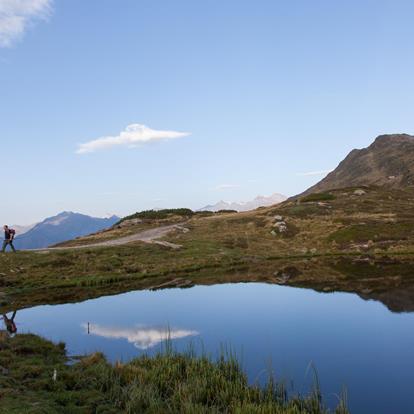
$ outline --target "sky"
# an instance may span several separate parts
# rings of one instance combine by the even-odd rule
[[[346,1],[318,0],[225,0],[0,0],[0,151],[2,159],[2,197],[0,216],[4,223],[28,224],[63,211],[75,211],[96,216],[115,214],[122,216],[144,209],[168,207],[189,207],[194,209],[222,200],[241,201],[276,192],[288,195],[297,194],[318,181],[353,149],[368,146],[380,133],[414,133],[414,3],[410,0],[350,0]]]

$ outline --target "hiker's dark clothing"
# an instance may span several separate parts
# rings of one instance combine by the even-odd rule
[[[5,252],[7,245],[9,245],[14,253],[15,251],[16,253],[16,250],[13,244],[13,240],[9,239],[8,240],[4,240],[2,250],[2,252]]]
[[[13,252],[17,252],[16,251],[13,244],[13,233],[9,230],[11,229],[7,229],[4,233],[4,240],[2,250],[2,252],[5,252],[7,245],[9,245],[13,251]]]

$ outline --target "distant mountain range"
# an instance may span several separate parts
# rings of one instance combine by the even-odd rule
[[[245,202],[230,202],[220,201],[213,205],[208,205],[198,210],[201,211],[208,211],[231,210],[235,210],[239,212],[253,210],[259,207],[265,207],[281,203],[287,199],[287,197],[281,194],[275,193],[270,196],[258,196],[253,200]]]
[[[392,188],[414,188],[414,136],[406,134],[379,135],[372,144],[366,148],[352,150],[336,169],[315,185],[308,189],[302,194],[307,194],[341,188],[365,185],[373,185]]]
[[[87,235],[110,227],[120,220],[116,215],[109,218],[97,218],[77,213],[69,212],[63,212],[55,216],[48,218],[32,227],[28,230],[23,226],[14,226],[16,232],[15,247],[18,249],[25,249],[42,248],[50,246],[54,244],[73,239],[78,237]],[[19,233],[19,227],[23,229],[24,233]]]
[[[33,223],[35,224],[25,225],[15,225],[9,226],[15,230],[17,234],[22,235],[32,229],[37,223]]]

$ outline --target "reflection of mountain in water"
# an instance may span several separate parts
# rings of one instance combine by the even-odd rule
[[[392,289],[381,292],[363,293],[365,294],[359,293],[360,297],[366,300],[374,300],[382,302],[390,311],[399,313],[404,312],[414,312],[414,285],[412,286],[408,286],[395,289]]]
[[[127,339],[129,343],[133,343],[136,348],[143,350],[153,347],[168,339],[178,339],[198,335],[197,331],[169,328],[144,327],[140,326],[132,328],[126,328],[103,326],[96,324],[89,324],[89,334],[95,335],[111,339]],[[88,324],[83,323],[82,326],[88,333]]]

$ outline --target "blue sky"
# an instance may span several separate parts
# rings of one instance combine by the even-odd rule
[[[94,215],[113,213],[123,215],[146,208],[185,206],[196,208],[222,199],[236,201],[276,192],[292,195],[305,189],[324,176],[303,173],[331,170],[352,149],[367,146],[378,134],[401,132],[414,133],[414,24],[414,3],[410,1],[363,1],[191,0],[0,0],[0,144],[3,172],[3,200],[0,211],[3,222],[30,223],[64,210],[78,211]],[[134,123],[147,126],[143,133],[119,134]],[[116,138],[99,141],[82,154],[79,145],[108,136]],[[166,131],[184,135],[171,137]]]

